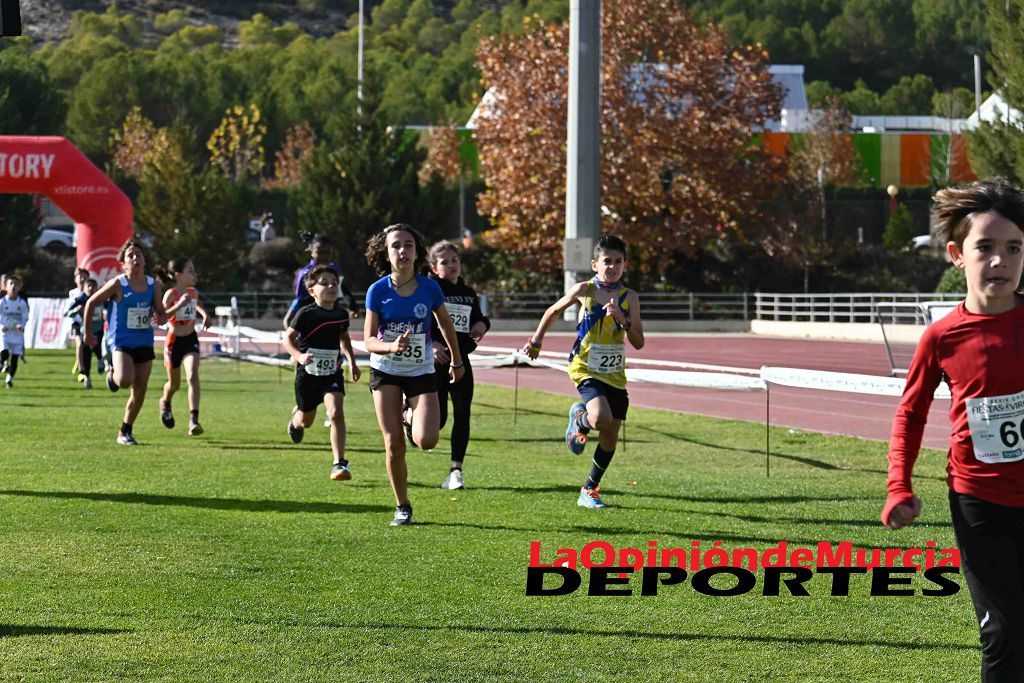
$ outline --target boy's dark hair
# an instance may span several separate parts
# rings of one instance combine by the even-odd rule
[[[415,243],[416,255],[414,269],[414,274],[423,274],[427,266],[427,253],[424,236],[408,224],[398,223],[387,226],[381,231],[373,235],[369,240],[366,255],[367,262],[380,277],[391,273],[391,266],[388,257],[387,239],[392,232],[404,231],[412,235]]]
[[[74,277],[76,278],[81,275],[88,277],[90,273],[88,269],[83,267],[76,267],[74,273]]]
[[[22,280],[20,276],[13,274],[6,274],[3,282],[5,283],[8,281],[16,281],[20,285],[22,284]]]
[[[95,278],[89,277],[91,278],[88,278],[85,284],[88,285],[93,285],[94,287],[98,287],[98,282]]]
[[[594,260],[597,260],[601,253],[609,251],[618,251],[622,253],[624,258],[627,256],[627,245],[625,241],[619,237],[612,235],[602,235],[599,239],[594,248]]]
[[[306,251],[311,252],[319,249],[324,246],[333,247],[333,240],[328,236],[321,233],[314,233],[311,231],[300,231],[299,236],[306,244]]]
[[[969,185],[945,188],[935,193],[933,198],[932,217],[943,243],[954,242],[961,248],[972,225],[974,214],[995,211],[1024,231],[1024,191],[1004,178],[997,177],[976,182]]]
[[[319,279],[321,275],[328,273],[334,276],[334,278],[340,282],[340,279],[337,272],[327,264],[318,264],[309,271],[305,276],[303,282],[307,289],[312,287]]]

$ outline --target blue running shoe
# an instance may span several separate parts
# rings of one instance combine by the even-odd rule
[[[579,431],[578,424],[578,417],[586,411],[585,405],[581,402],[577,402],[570,407],[568,419],[568,425],[566,430],[565,439],[568,449],[575,455],[579,455],[583,453],[587,440],[587,436]]]
[[[581,489],[576,505],[590,509],[602,509],[607,507],[600,497],[600,487],[589,489],[585,487]]]

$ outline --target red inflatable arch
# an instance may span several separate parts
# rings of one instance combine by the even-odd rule
[[[122,244],[133,235],[133,210],[130,200],[112,181],[69,141],[61,137],[0,136],[0,193],[17,194],[35,193],[45,195],[74,221],[77,232],[77,264],[86,268],[102,283],[121,272],[116,256]]]

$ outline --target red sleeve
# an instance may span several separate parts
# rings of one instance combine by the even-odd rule
[[[888,518],[893,508],[900,504],[909,504],[913,496],[911,478],[912,470],[918,456],[929,410],[932,402],[934,393],[942,378],[942,371],[938,364],[937,343],[938,337],[935,328],[928,327],[919,342],[908,372],[906,386],[894,418],[889,447],[888,460],[887,499],[881,515],[883,524],[888,525]]]

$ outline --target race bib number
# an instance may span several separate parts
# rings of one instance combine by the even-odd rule
[[[469,333],[470,329],[470,324],[471,306],[463,304],[457,304],[447,303],[446,307],[449,313],[455,328],[457,332],[464,333]]]
[[[623,371],[625,363],[625,348],[623,344],[591,344],[588,353],[588,370],[598,373],[609,373]]]
[[[429,357],[426,352],[426,335],[422,333],[420,334],[411,334],[408,338],[409,344],[404,351],[394,353],[390,355],[391,362],[398,365],[409,367],[414,367],[427,364],[432,362],[432,353]],[[399,338],[402,334],[392,331],[385,331],[384,341],[390,342]]]
[[[127,328],[134,330],[146,329],[150,327],[150,309],[147,305],[143,307],[130,307],[127,311]]]
[[[191,300],[176,313],[175,318],[180,322],[190,322],[196,320],[196,301]]]
[[[338,367],[339,353],[338,349],[327,349],[309,348],[308,352],[312,355],[312,359],[310,363],[304,366],[307,373],[316,376],[328,376],[336,373]]]
[[[979,461],[990,464],[1015,462],[1024,459],[1024,392],[1011,395],[965,399],[975,456]]]

